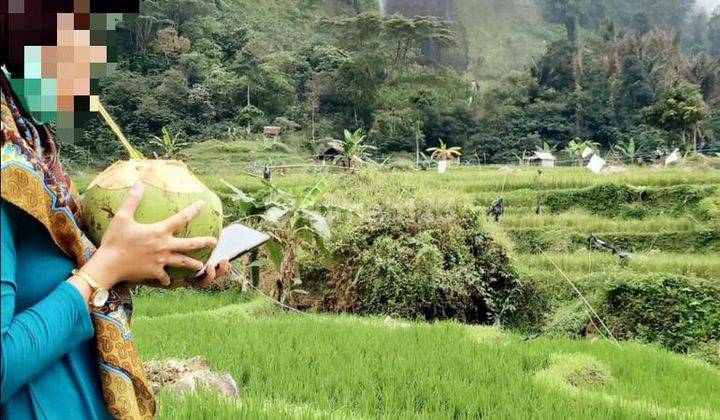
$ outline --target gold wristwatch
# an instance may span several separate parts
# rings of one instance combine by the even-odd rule
[[[89,285],[93,291],[90,296],[89,303],[92,308],[99,309],[103,307],[109,298],[109,290],[105,288],[99,287],[93,278],[88,274],[77,269],[72,270],[72,275],[79,277]]]

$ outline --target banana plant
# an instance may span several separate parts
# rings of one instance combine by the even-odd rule
[[[439,139],[440,147],[432,147],[427,149],[426,151],[431,154],[431,157],[440,161],[444,161],[453,160],[458,158],[462,155],[461,151],[461,147],[450,147],[448,148],[446,143],[441,139]]]
[[[285,302],[291,292],[302,293],[303,291],[296,288],[302,283],[297,277],[297,257],[304,250],[310,249],[324,251],[326,242],[331,238],[331,231],[327,218],[332,213],[352,213],[352,210],[342,207],[319,203],[326,189],[326,182],[324,178],[310,188],[288,192],[263,179],[266,190],[251,195],[226,183],[235,194],[235,199],[242,203],[241,207],[247,215],[260,221],[262,229],[272,238],[267,245],[268,256],[276,270],[277,276],[274,288],[274,298],[280,302]]]
[[[618,143],[613,146],[613,150],[617,152],[623,161],[628,161],[634,163],[642,164],[643,144],[636,144],[634,138],[630,138],[626,143]]]
[[[159,147],[162,152],[162,157],[167,158],[173,158],[177,156],[183,147],[187,146],[190,143],[180,141],[181,137],[181,131],[171,134],[167,128],[168,127],[162,127],[162,137],[154,136],[150,143]]]
[[[376,149],[375,147],[364,143],[367,138],[363,133],[362,128],[359,128],[352,133],[348,130],[344,130],[344,140],[334,140],[328,143],[329,146],[342,150],[342,154],[340,158],[343,166],[351,168],[354,163],[364,163],[368,161],[372,151]]]
[[[419,167],[421,170],[426,171],[433,166],[434,162],[434,160],[429,156],[422,152],[420,152]]]
[[[557,145],[552,145],[552,146],[546,142],[542,142],[542,144],[541,145],[536,147],[536,151],[541,152],[553,153],[556,151]]]
[[[577,160],[578,166],[583,166],[584,160],[583,155],[584,151],[588,148],[595,149],[599,144],[595,142],[589,141],[582,141],[579,139],[574,139],[569,142],[564,151]]]

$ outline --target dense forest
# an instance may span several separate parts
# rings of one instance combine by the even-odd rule
[[[716,151],[720,145],[720,7],[709,14],[692,0],[425,0],[416,2],[385,0],[158,0],[142,2],[140,15],[126,16],[114,35],[118,56],[117,71],[101,81],[102,99],[133,143],[146,152],[153,151],[149,140],[166,128],[189,142],[224,140],[253,135],[270,123],[285,128],[284,141],[293,142],[311,155],[347,129],[363,128],[381,156],[437,145],[440,139],[452,146],[462,146],[465,158],[491,163],[515,161],[524,151],[539,148],[562,150],[574,139],[593,142],[603,149],[624,150],[628,159],[651,158],[674,148]],[[66,147],[66,156],[80,160],[85,156],[110,160],[123,156],[121,146],[99,120],[90,122],[83,140]]]

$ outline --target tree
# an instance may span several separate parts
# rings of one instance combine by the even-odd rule
[[[642,162],[643,144],[636,144],[635,139],[631,137],[627,142],[615,144],[612,149],[620,156],[621,160],[627,161],[631,163],[636,163],[641,164]]]
[[[375,150],[374,146],[363,144],[367,138],[363,133],[362,128],[357,128],[352,134],[349,130],[344,130],[344,140],[335,140],[330,142],[329,145],[342,150],[342,154],[341,159],[343,166],[351,168],[354,163],[362,163],[366,161],[370,155],[370,150]]]
[[[182,148],[183,147],[189,144],[181,141],[182,133],[179,131],[173,134],[171,134],[167,127],[162,127],[162,137],[154,136],[150,143],[160,148],[162,152],[162,157],[167,158],[175,158]]]
[[[710,19],[708,27],[708,44],[709,42],[708,50],[711,55],[716,58],[720,58],[720,6],[718,6],[713,13]]]
[[[644,117],[648,123],[657,127],[678,133],[682,140],[682,144],[686,145],[686,136],[688,129],[693,131],[693,148],[697,151],[697,131],[699,122],[705,118],[709,112],[708,106],[704,103],[700,89],[697,85],[681,81],[675,83],[666,90],[659,101],[644,110]]]
[[[588,6],[587,0],[544,0],[552,18],[559,23],[564,24],[566,31],[567,40],[571,48],[572,53],[571,64],[574,83],[574,88],[576,100],[575,105],[575,132],[579,135],[582,116],[582,107],[580,101],[580,94],[582,90],[583,58],[579,34],[579,22],[584,15]]]
[[[161,30],[157,33],[157,37],[154,42],[154,47],[165,56],[165,57],[169,64],[170,57],[185,53],[189,51],[191,46],[190,41],[188,38],[178,35],[177,31],[172,26]]]
[[[702,53],[693,55],[688,58],[684,76],[690,82],[699,86],[704,101],[708,104],[714,104],[720,97],[720,59],[712,59],[707,55]]]
[[[265,189],[251,196],[227,183],[225,184],[233,190],[238,201],[245,205],[241,207],[250,218],[259,219],[272,239],[267,245],[269,257],[277,272],[274,295],[277,302],[285,302],[293,289],[301,284],[301,280],[297,277],[296,261],[299,254],[306,249],[325,250],[325,244],[331,237],[331,232],[327,218],[331,213],[346,213],[351,211],[343,207],[321,204],[320,200],[326,188],[326,180],[322,179],[312,187],[292,192],[285,191],[264,180]]]
[[[427,149],[426,152],[431,153],[431,157],[440,161],[446,161],[458,159],[462,155],[461,151],[461,147],[447,147],[447,146],[442,139],[439,139],[440,145],[439,147],[432,147]]]

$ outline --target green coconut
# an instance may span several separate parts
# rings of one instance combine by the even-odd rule
[[[211,236],[218,239],[222,228],[223,216],[221,200],[189,171],[184,163],[172,160],[133,159],[128,161],[119,161],[109,167],[94,179],[83,196],[83,219],[85,230],[89,238],[98,247],[111,220],[124,202],[131,187],[139,180],[145,185],[143,198],[135,214],[136,222],[151,224],[165,220],[199,200],[205,201],[206,205],[198,215],[180,231],[176,232],[175,236],[185,238]],[[197,275],[194,270],[172,267],[167,267],[166,271],[172,279],[188,279]],[[211,247],[190,252],[186,255],[206,263],[212,252]]]

